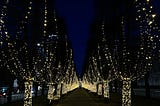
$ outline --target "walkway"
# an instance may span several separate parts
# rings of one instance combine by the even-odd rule
[[[94,101],[94,99],[86,90],[82,89],[77,89],[71,93],[70,94],[65,96],[64,98],[59,101],[58,105],[55,106],[101,106],[99,105]],[[104,105],[100,105],[102,106]]]
[[[121,96],[117,94],[114,93],[114,95],[112,92],[110,101],[108,104],[107,101],[102,97],[97,97],[99,96],[92,94],[94,93],[90,93],[86,90],[82,88],[83,89],[77,89],[74,91],[68,94],[60,99],[57,105],[55,104],[51,105],[54,106],[121,106]],[[135,106],[160,106],[160,104],[159,99],[148,99],[144,97],[138,96],[134,96],[136,97],[132,99],[132,105]]]

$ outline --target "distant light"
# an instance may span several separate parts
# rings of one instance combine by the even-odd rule
[[[52,34],[52,36],[57,37],[57,35]]]
[[[0,42],[1,46],[3,43],[4,42]]]
[[[49,37],[57,37],[57,35],[51,34],[53,35],[49,35]]]
[[[144,11],[147,9],[145,8],[141,9]]]
[[[7,0],[6,2],[8,5],[9,1],[9,0]]]
[[[44,25],[45,26],[47,26],[46,22]]]
[[[154,22],[150,21],[149,24],[150,25]]]
[[[37,43],[37,46],[40,46],[40,43]]]
[[[157,14],[152,14],[153,19],[156,15]]]
[[[31,7],[27,7],[31,10],[32,8]]]

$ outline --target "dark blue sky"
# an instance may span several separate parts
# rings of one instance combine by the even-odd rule
[[[73,50],[75,63],[77,68],[77,72],[80,74],[81,73],[84,60],[85,56],[86,49],[88,37],[89,37],[90,25],[92,23],[93,17],[93,0],[56,0],[56,3],[58,15],[60,15],[60,17],[64,17],[67,25],[68,36],[72,43]]]
[[[57,11],[60,16],[65,18],[66,24],[67,24],[68,36],[72,43],[74,54],[74,59],[76,64],[77,70],[79,74],[81,73],[84,60],[86,51],[88,36],[89,38],[90,24],[92,23],[94,14],[93,2],[95,0],[56,0]],[[152,1],[154,8],[155,13],[160,13],[160,0],[152,0]]]

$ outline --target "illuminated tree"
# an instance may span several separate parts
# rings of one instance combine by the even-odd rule
[[[37,47],[38,45],[41,52],[40,55],[39,55],[42,60],[39,62],[44,65],[40,65],[39,70],[41,70],[39,75],[43,75],[46,74],[48,79],[47,78],[47,83],[49,83],[49,87],[48,98],[50,101],[55,99],[59,99],[63,90],[62,88],[66,81],[67,81],[71,78],[69,76],[73,74],[69,72],[72,72],[74,68],[74,64],[73,60],[71,47],[69,47],[66,33],[65,28],[61,27],[64,26],[63,23],[60,23],[60,19],[56,16],[56,13],[54,8],[52,8],[52,2],[49,2],[45,0],[44,13],[45,13],[43,19],[43,35],[41,40],[37,43]],[[37,65],[38,66],[39,66],[38,62]]]
[[[2,77],[1,81],[4,80],[5,80],[5,83],[6,81],[8,85],[9,83],[8,87],[9,85],[8,92],[9,90],[7,100],[9,103],[11,100],[12,92],[11,94],[12,90],[11,92],[12,89],[13,79],[14,78],[16,77],[14,76],[8,72],[9,68],[6,68],[7,64],[8,57],[4,54],[8,54],[7,51],[8,50],[7,47],[8,43],[6,42],[12,42],[9,40],[9,36],[5,36],[7,33],[7,31],[2,31],[5,30],[6,30],[5,25],[6,16],[7,14],[6,15],[7,9],[7,5],[5,4],[9,2],[7,1],[1,1],[0,6],[0,67],[1,79]],[[4,78],[3,76],[4,76],[6,75],[8,76]]]
[[[110,95],[109,94],[109,82],[115,79],[115,74],[114,76],[115,71],[113,61],[111,55],[111,53],[107,44],[107,42],[105,32],[105,21],[104,19],[101,23],[96,26],[99,31],[96,36],[98,40],[96,46],[98,47],[93,49],[91,55],[89,57],[88,66],[85,73],[88,80],[89,84],[93,85],[93,87],[89,87],[87,88],[92,88],[94,89],[90,91],[96,92],[95,91],[95,89],[98,94],[98,95],[102,95],[106,98],[108,99]],[[95,83],[96,81],[96,85]]]
[[[6,52],[1,54],[7,57],[6,60],[5,58],[6,64],[5,65],[11,73],[18,77],[20,77],[25,80],[25,88],[24,101],[24,105],[31,105],[32,103],[32,95],[31,91],[32,85],[32,81],[34,80],[33,75],[34,77],[34,70],[33,65],[34,67],[34,62],[33,62],[35,58],[33,54],[33,51],[28,48],[29,45],[27,43],[26,33],[28,30],[26,28],[28,20],[29,15],[30,15],[32,2],[29,2],[29,5],[27,9],[28,9],[26,15],[25,13],[24,19],[22,23],[23,26],[20,26],[19,31],[17,31],[17,34],[21,35],[23,32],[23,38],[22,42],[19,43],[11,39],[10,35],[6,27],[6,24],[4,20],[2,32],[5,33],[2,35],[6,38],[5,41],[6,45],[4,46],[6,50]],[[7,3],[6,1],[6,7],[5,5],[2,7],[5,7],[4,10],[5,8],[4,12],[6,12],[7,8],[8,1]],[[5,14],[6,16],[6,13],[2,13]]]
[[[14,40],[10,37],[14,35],[10,35],[5,25],[6,25],[4,19],[6,15],[7,9],[7,4],[4,5],[2,10],[1,19],[1,29],[2,27],[1,34],[1,49],[3,49],[1,52],[2,56],[4,56],[3,61],[6,62],[2,65],[7,67],[9,71],[17,77],[23,79],[25,82],[24,104],[24,106],[31,106],[32,104],[32,95],[31,91],[33,83],[33,81],[36,82],[42,82],[46,81],[47,82],[52,81],[53,77],[54,79],[55,77],[51,75],[55,75],[56,77],[57,72],[56,67],[54,67],[57,58],[55,58],[56,52],[57,38],[58,36],[57,31],[53,31],[57,34],[53,34],[49,28],[47,25],[49,22],[47,22],[47,4],[46,0],[45,0],[43,4],[44,4],[44,16],[43,29],[44,27],[43,32],[41,35],[43,35],[43,40],[42,38],[40,43],[39,43],[33,39],[29,39],[29,36],[33,34],[31,29],[32,23],[31,19],[33,14],[31,13],[32,11],[33,3],[30,1],[25,1],[26,5],[23,7],[27,7],[27,9],[24,9],[25,11],[23,19],[21,23],[19,24],[18,29],[15,40]],[[57,27],[54,29],[58,29],[56,23],[53,25]],[[56,21],[56,19],[54,16],[54,21]],[[54,74],[51,74],[53,70]],[[30,41],[34,40],[33,42]],[[48,24],[50,25],[52,25],[52,24]]]
[[[154,33],[156,29],[156,27],[154,27],[155,19],[156,15],[152,13],[152,8],[151,4],[149,0],[136,0],[134,1],[123,2],[126,3],[124,9],[125,10],[122,14],[121,20],[119,19],[120,26],[118,35],[115,36],[115,41],[111,49],[113,50],[112,53],[113,62],[115,69],[116,70],[115,75],[117,75],[117,78],[123,82],[122,91],[122,106],[131,106],[131,81],[137,80],[143,77],[152,67],[152,63],[155,46],[155,35],[153,35],[153,31]],[[137,44],[133,44],[130,39],[132,34],[136,29],[136,34],[139,41]]]
[[[96,33],[98,37],[96,39],[100,38],[103,43],[99,42],[98,43],[98,48],[94,50],[99,52],[94,54],[94,63],[93,67],[99,74],[102,79],[105,79],[104,75],[108,75],[101,70],[104,68],[108,69],[109,73],[108,72],[109,79],[111,75],[112,77],[110,78],[116,78],[123,82],[122,93],[122,106],[130,106],[131,104],[131,81],[134,81],[139,79],[145,76],[146,73],[151,70],[152,66],[152,62],[155,52],[157,49],[159,45],[158,40],[159,42],[159,35],[158,26],[156,23],[156,15],[153,11],[153,7],[150,0],[133,0],[129,1],[122,1],[122,5],[121,9],[118,10],[119,14],[118,15],[120,16],[116,16],[115,21],[109,22],[116,27],[112,27],[112,29],[108,29],[110,24],[103,24],[106,26],[104,30],[106,36],[104,37],[100,35],[104,35],[100,33]],[[84,79],[86,80],[90,80],[93,76],[91,71],[89,71],[93,69],[87,69],[87,70],[84,75]],[[133,38],[137,38],[135,42],[133,42]],[[104,56],[106,60],[103,64],[104,58],[103,59]],[[89,63],[87,67],[91,67]],[[114,73],[114,76],[112,76],[112,73]],[[101,29],[97,29],[100,30],[101,32]],[[95,70],[94,73],[96,74]],[[102,65],[105,64],[105,66]],[[95,57],[97,56],[98,58]]]
[[[63,94],[67,94],[66,93],[75,89],[78,87],[78,78],[76,72],[76,70],[73,58],[73,53],[71,48],[70,47],[67,54],[68,54],[67,58],[68,56],[66,63],[65,64],[65,68],[64,66],[65,73],[63,73],[64,75],[62,76],[64,76],[62,80],[61,80],[63,85],[63,89],[61,90],[63,90]]]

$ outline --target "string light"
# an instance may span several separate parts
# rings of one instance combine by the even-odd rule
[[[41,76],[46,72],[50,74],[47,74],[50,79],[48,80],[47,78],[44,80],[50,81],[59,81],[62,79],[61,78],[65,77],[68,79],[69,83],[73,85],[74,80],[76,82],[78,81],[77,78],[75,71],[74,66],[75,68],[74,63],[72,57],[72,50],[69,57],[71,58],[69,62],[69,68],[67,63],[66,66],[65,66],[68,71],[68,76],[64,76],[64,73],[62,76],[63,71],[62,70],[62,66],[60,65],[56,68],[58,68],[57,76],[60,76],[60,78],[58,78],[54,79],[55,69],[54,65],[57,61],[55,55],[57,51],[56,52],[57,44],[58,44],[57,41],[53,45],[53,42],[51,40],[53,37],[58,38],[59,35],[57,23],[57,17],[54,16],[54,20],[56,23],[55,27],[56,29],[56,33],[48,36],[48,28],[47,30],[48,25],[48,21],[47,13],[48,15],[47,5],[47,1],[45,0],[44,11],[44,21],[43,25],[44,29],[43,33],[44,37],[43,41],[39,43],[37,43],[37,46],[42,49],[40,50],[45,50],[45,56],[41,58],[39,57],[41,56],[35,57],[33,56],[32,62],[33,68],[32,70],[29,62],[31,62],[29,59],[29,51],[27,42],[25,41],[19,49],[16,48],[16,47],[20,42],[8,42],[12,40],[11,39],[7,30],[5,26],[4,18],[6,15],[6,6],[2,6],[4,7],[2,12],[0,20],[1,38],[2,38],[3,33],[5,36],[5,41],[7,41],[8,51],[9,56],[7,58],[7,65],[8,70],[12,70],[10,71],[17,76],[21,76],[24,79],[29,82],[29,79],[27,78],[38,77],[34,79],[37,79]],[[19,30],[17,31],[16,40],[18,41],[19,39],[20,41],[19,36],[24,34],[24,30],[27,26],[28,27],[30,17],[32,9],[32,3],[30,0],[28,5],[26,14],[24,15],[24,19],[19,27]],[[32,105],[31,101],[31,94],[29,97],[27,96],[26,95],[30,93],[31,89],[26,89],[25,91],[25,100],[24,105]],[[39,63],[43,63],[44,61],[44,64],[42,68],[39,64]],[[74,85],[75,86],[70,89],[71,90],[75,89],[76,86]],[[31,102],[27,102],[26,99],[26,98],[30,100]],[[26,88],[31,85],[26,84]],[[3,53],[2,55],[6,56],[5,54],[6,53],[0,52]],[[22,54],[24,52],[24,56],[22,59]],[[25,62],[22,62],[23,58],[25,59]],[[45,79],[43,78],[39,79],[41,80],[41,81]],[[39,75],[37,76],[32,76],[34,75]],[[11,64],[8,63],[13,63],[13,65]],[[70,70],[71,72],[71,77],[70,74]],[[55,12],[54,10],[54,14],[55,16]],[[4,43],[1,41],[2,42],[1,45]],[[54,48],[50,48],[54,46]],[[44,60],[43,58],[45,58],[45,62]],[[40,66],[40,70],[39,72],[39,68]],[[1,58],[0,60],[1,62]]]
[[[131,81],[137,80],[141,78],[151,69],[153,56],[152,54],[157,47],[157,44],[159,40],[159,36],[154,35],[158,33],[158,28],[155,22],[156,18],[156,14],[152,12],[153,7],[150,3],[150,0],[145,0],[146,2],[138,0],[135,0],[134,6],[135,6],[136,11],[137,11],[135,20],[137,21],[137,29],[139,32],[140,39],[141,39],[139,47],[136,54],[136,51],[131,51],[126,42],[126,36],[125,31],[128,29],[125,29],[126,25],[126,19],[124,19],[129,17],[123,17],[121,22],[122,32],[122,40],[116,39],[115,40],[114,47],[109,48],[106,46],[103,48],[107,48],[106,49],[102,51],[104,52],[107,64],[104,66],[111,66],[111,72],[109,71],[110,76],[112,79],[112,72],[115,74],[116,78],[123,81],[122,100],[122,106],[130,106],[131,104]],[[104,74],[102,75],[99,69],[103,69],[102,68],[103,65],[97,65],[97,64],[100,58],[102,62],[102,57],[97,58],[99,59],[94,58],[97,57],[96,56],[95,51],[93,50],[94,53],[91,55],[89,58],[89,62],[88,67],[84,73],[84,77],[83,78],[85,87],[87,88],[90,84],[90,80],[94,80],[94,77],[101,78],[103,79]],[[92,62],[93,60],[93,65],[91,64],[90,59],[92,57]],[[104,44],[100,47],[98,46],[98,50],[104,46]],[[102,29],[104,29],[104,25],[102,25]],[[93,58],[92,55],[94,54],[95,56]],[[107,51],[112,51],[111,53]],[[101,36],[100,34],[97,36]],[[98,53],[99,57],[100,53]],[[104,34],[104,33],[105,32],[101,33]],[[102,38],[104,37],[99,37]],[[135,56],[134,58],[132,57]]]

